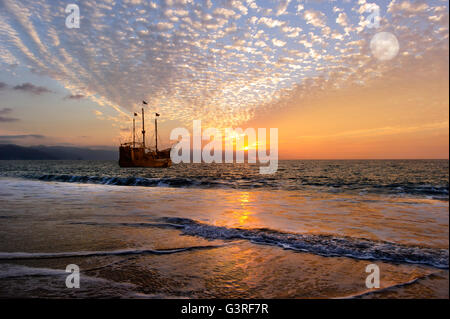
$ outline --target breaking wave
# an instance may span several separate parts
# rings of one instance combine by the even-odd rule
[[[181,229],[184,234],[200,236],[204,238],[213,239],[246,239],[258,244],[267,244],[279,246],[283,248],[306,252],[329,257],[349,257],[358,259],[373,260],[383,260],[404,263],[423,264],[446,269],[448,268],[449,260],[448,250],[424,247],[403,245],[395,243],[357,238],[349,237],[339,237],[328,235],[296,234],[277,231],[265,228],[259,229],[251,229],[229,228],[209,225],[200,223],[189,219],[181,218],[169,218],[163,219],[171,224],[183,227]]]
[[[223,246],[217,245],[209,245],[205,246],[194,246],[170,249],[129,249],[125,250],[103,251],[91,251],[69,252],[46,253],[8,252],[0,252],[0,260],[10,260],[33,259],[65,258],[70,257],[81,257],[104,256],[115,255],[113,256],[130,255],[152,254],[156,255],[171,254],[188,251],[219,248]]]
[[[448,186],[441,186],[422,184],[406,183],[408,184],[395,183],[379,185],[373,185],[361,183],[339,183],[302,181],[297,179],[289,180],[270,178],[264,178],[260,176],[248,178],[244,177],[237,179],[226,179],[210,177],[160,177],[156,178],[142,177],[81,176],[77,175],[60,175],[46,174],[44,175],[34,176],[28,175],[23,177],[45,181],[80,183],[85,183],[124,186],[164,187],[187,188],[191,187],[198,188],[215,188],[248,189],[263,188],[293,190],[301,190],[306,186],[321,187],[325,187],[334,191],[362,191],[372,193],[378,193],[395,194],[399,195],[406,194],[424,196],[430,196],[434,198],[448,200],[449,192]]]
[[[244,239],[256,244],[272,245],[291,250],[305,252],[328,257],[346,257],[364,260],[378,260],[401,263],[421,264],[443,269],[448,269],[449,263],[449,254],[447,249],[442,249],[407,245],[389,242],[350,237],[341,237],[329,235],[287,233],[266,228],[254,229],[230,228],[205,224],[187,218],[163,217],[160,223],[99,223],[87,222],[82,224],[101,226],[153,227],[162,228],[176,228],[186,235],[197,236],[209,239],[229,240]]]

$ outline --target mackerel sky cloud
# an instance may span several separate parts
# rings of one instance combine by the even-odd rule
[[[68,90],[64,96],[83,97],[100,106],[112,108],[116,122],[127,121],[132,111],[137,110],[142,99],[147,100],[153,109],[163,114],[165,118],[187,123],[197,118],[217,126],[239,125],[254,118],[259,111],[282,107],[282,100],[291,94],[309,94],[314,83],[330,82],[333,87],[352,84],[364,85],[368,80],[404,66],[424,57],[429,50],[448,52],[448,2],[439,0],[425,1],[394,0],[380,1],[313,1],[227,0],[219,1],[169,0],[163,1],[120,0],[72,1],[80,7],[80,29],[69,29],[65,27],[67,1],[0,0],[0,66],[3,71],[13,73],[18,67],[55,80]],[[401,44],[399,54],[392,61],[380,62],[370,52],[369,43],[374,33],[383,31],[392,32]],[[378,30],[367,28],[368,8],[378,8],[381,16]]]

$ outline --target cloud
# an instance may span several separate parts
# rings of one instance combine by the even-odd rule
[[[231,6],[236,9],[238,9],[241,13],[243,15],[247,15],[248,11],[248,8],[240,1],[234,0],[232,1],[231,2]]]
[[[85,97],[85,95],[81,94],[71,94],[66,96],[65,95],[64,99],[74,100],[78,100],[86,98]]]
[[[346,137],[355,137],[359,138],[372,136],[395,135],[413,133],[434,130],[448,129],[449,125],[449,121],[444,121],[440,122],[428,123],[418,125],[410,126],[389,126],[366,129],[347,131],[338,132],[331,135],[297,136],[296,139],[312,138],[319,139],[327,138]]]
[[[227,18],[229,18],[235,15],[236,13],[236,12],[230,9],[222,8],[216,8],[213,13],[218,16],[223,16]]]
[[[340,12],[336,20],[336,23],[343,27],[346,35],[350,34],[348,33],[353,29],[350,27],[350,23],[347,14],[344,12]]]
[[[307,24],[310,24],[316,27],[325,27],[326,25],[326,18],[325,14],[319,11],[313,10],[305,10],[303,16],[306,21]]]
[[[285,13],[288,7],[291,0],[279,0],[278,7],[277,5],[276,15],[279,16]]]
[[[6,115],[12,112],[12,109],[10,108],[2,108],[4,109],[0,109],[0,122],[6,123],[9,122],[16,122],[20,120],[16,118],[7,117],[3,116]]]
[[[285,36],[291,38],[295,37],[298,37],[299,35],[302,30],[300,27],[290,27],[286,26],[282,28],[282,31],[287,35]]]
[[[0,115],[4,115],[9,113],[13,111],[12,110],[11,108],[2,108],[4,109],[0,109]]]
[[[20,135],[0,135],[0,139],[24,139],[29,138],[42,139],[47,138],[43,135],[37,134],[22,134]]]
[[[392,0],[388,7],[388,11],[389,13],[398,12],[417,13],[426,11],[429,7],[429,6],[426,2],[422,1],[411,2],[409,1],[400,1]]]
[[[38,95],[45,93],[51,93],[52,91],[44,87],[40,86],[36,86],[30,83],[22,83],[24,84],[14,86],[13,89],[15,90],[22,91]]]
[[[284,22],[279,20],[273,19],[269,17],[263,17],[258,20],[259,25],[260,24],[263,24],[270,28],[272,28],[282,26],[286,23]]]
[[[20,120],[16,118],[12,118],[0,116],[0,122],[6,123],[9,122],[16,122]]]
[[[73,94],[65,99],[76,100],[83,96],[95,103],[99,109],[111,108],[116,112],[103,112],[109,115],[114,113],[113,124],[128,123],[130,115],[140,107],[140,101],[147,100],[152,110],[161,114],[161,120],[175,120],[189,125],[193,119],[201,119],[205,125],[236,126],[249,120],[267,105],[274,105],[285,93],[319,74],[326,78],[336,79],[335,83],[355,80],[363,82],[393,68],[403,67],[400,59],[380,65],[370,55],[365,32],[345,36],[343,31],[329,30],[325,12],[330,12],[340,25],[349,24],[344,28],[354,28],[358,23],[358,9],[368,4],[361,0],[353,10],[346,5],[332,13],[336,2],[322,1],[311,10],[298,6],[299,0],[294,4],[284,1],[276,8],[265,8],[269,2],[249,0],[243,1],[172,1],[136,2],[85,0],[80,7],[82,15],[80,30],[64,28],[63,8],[44,1],[22,0],[3,0],[0,15],[0,66],[2,70],[11,70],[16,63],[22,68],[52,78]],[[445,50],[448,40],[448,10],[432,10],[433,6],[428,4],[429,8],[423,12],[426,16],[415,15],[402,23],[383,21],[382,27],[394,32],[405,50],[413,60],[430,48]],[[16,88],[36,94],[49,92],[46,88],[22,84]],[[356,41],[361,41],[367,45],[349,45]],[[402,4],[403,9],[411,11],[411,7]]]
[[[342,13],[339,13],[337,20],[336,18],[336,23],[337,23],[343,27],[347,27],[348,25],[348,19],[346,13],[340,12]]]
[[[286,42],[274,38],[273,40],[272,38],[272,42],[274,46],[281,47],[285,46]]]

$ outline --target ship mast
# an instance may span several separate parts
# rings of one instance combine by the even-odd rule
[[[144,120],[144,109],[142,106],[142,130],[143,142],[143,146],[145,152],[145,135]]]
[[[138,114],[134,113],[133,120],[133,142],[132,146],[133,145],[131,149],[131,157],[132,161],[134,161],[134,157],[135,145],[135,116]]]
[[[135,119],[133,115],[133,150],[135,147]],[[136,113],[133,114],[136,115]]]
[[[159,116],[158,112],[157,114],[156,112],[155,121],[155,144],[156,152],[158,152],[158,148],[157,133],[158,135],[157,128],[157,116]]]

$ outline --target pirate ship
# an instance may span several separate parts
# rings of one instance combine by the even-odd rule
[[[155,149],[147,148],[145,142],[145,132],[144,109],[142,106],[142,142],[137,142],[135,138],[135,118],[138,114],[134,112],[133,121],[133,131],[132,142],[121,143],[119,150],[119,167],[142,167],[163,168],[170,167],[172,163],[170,156],[171,148],[160,150],[158,150],[158,144],[157,119],[160,115],[155,112]],[[142,104],[148,104],[144,100]]]

